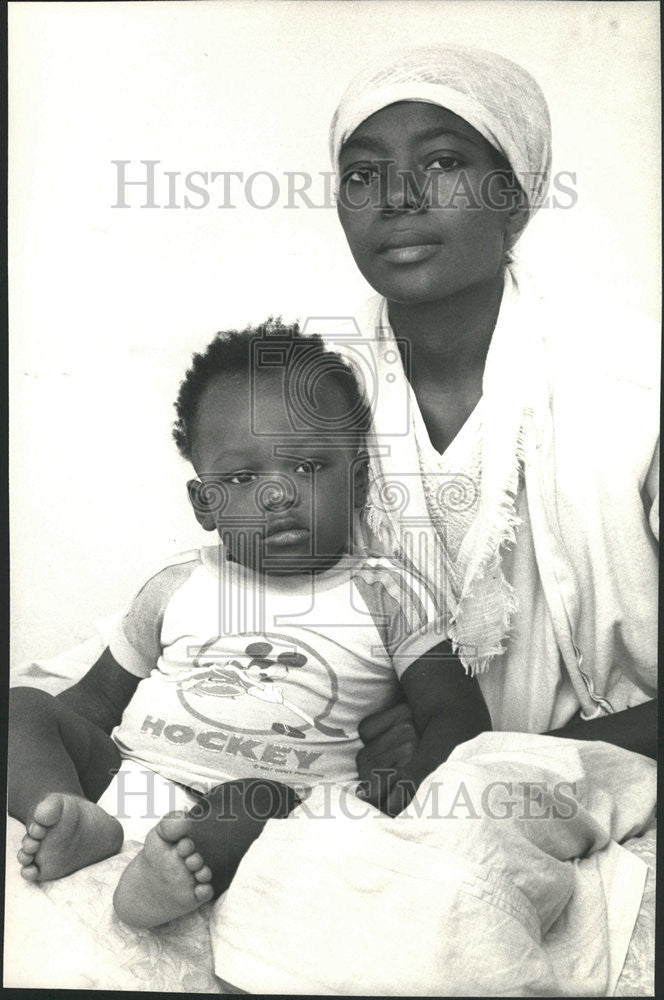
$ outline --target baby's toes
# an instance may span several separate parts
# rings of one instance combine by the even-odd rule
[[[21,851],[28,855],[32,855],[36,854],[41,844],[40,841],[25,835],[21,842]]]
[[[27,828],[27,833],[31,838],[39,841],[43,839],[48,831],[48,828],[35,821],[32,821]]]
[[[194,872],[194,877],[196,881],[202,884],[211,881],[212,875],[211,869],[206,865],[202,865],[204,866]]]
[[[200,903],[204,903],[212,899],[214,892],[212,885],[208,883],[205,883],[194,886],[194,894],[196,898]]]
[[[178,841],[176,845],[176,850],[179,856],[184,859],[194,854],[195,850],[194,842],[188,836]]]
[[[161,838],[166,841],[171,843],[175,843],[189,834],[191,829],[191,820],[184,813],[172,812],[163,817],[155,828]]]
[[[32,864],[24,867],[21,867],[20,871],[21,877],[25,880],[29,882],[35,882],[38,878],[39,872],[36,865]]]
[[[195,852],[184,858],[184,862],[189,871],[193,873],[197,871],[204,866],[205,863],[201,853]]]

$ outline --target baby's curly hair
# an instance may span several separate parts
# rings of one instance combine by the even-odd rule
[[[233,375],[246,379],[248,389],[258,347],[274,348],[288,346],[288,350],[282,352],[281,364],[285,383],[292,382],[297,393],[315,393],[321,375],[334,377],[345,393],[349,408],[344,420],[344,433],[362,437],[370,426],[370,410],[353,371],[347,362],[339,354],[327,350],[322,339],[317,335],[303,335],[298,323],[284,324],[280,318],[270,317],[262,324],[239,331],[233,330],[218,333],[204,351],[193,355],[191,365],[181,383],[175,404],[176,418],[172,430],[172,436],[182,457],[190,461],[192,450],[192,432],[200,399],[208,385],[220,375]],[[302,385],[308,375],[312,386]],[[315,400],[312,395],[310,404],[315,408]]]

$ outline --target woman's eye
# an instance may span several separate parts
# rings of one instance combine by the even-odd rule
[[[314,460],[308,460],[301,462],[296,466],[294,471],[297,473],[310,475],[323,469],[323,465],[321,462]]]
[[[460,158],[451,154],[438,156],[427,164],[427,169],[450,171],[458,169],[463,165]]]
[[[234,485],[246,485],[254,482],[256,478],[256,474],[248,471],[241,471],[229,475],[223,480]]]
[[[359,167],[348,171],[342,176],[342,184],[354,183],[358,183],[366,186],[372,183],[378,177],[378,170],[374,167],[369,166],[365,167]]]

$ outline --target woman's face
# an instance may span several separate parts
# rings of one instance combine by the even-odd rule
[[[518,208],[515,186],[507,180],[497,152],[464,120],[440,106],[418,102],[403,102],[386,107],[365,120],[353,133],[340,151],[338,214],[355,261],[369,284],[390,301],[413,304],[438,301],[478,283],[495,278],[502,269],[508,237],[519,230],[525,222],[524,208]]]

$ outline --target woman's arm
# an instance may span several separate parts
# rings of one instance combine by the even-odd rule
[[[376,782],[375,773],[405,768],[416,753],[420,739],[414,722],[413,713],[408,703],[404,701],[397,705],[366,718],[359,727],[360,736],[365,745],[358,754],[357,761],[359,777],[364,782]],[[657,702],[653,700],[636,707],[588,721],[576,721],[547,734],[554,737],[574,739],[603,741],[655,759],[657,755]]]
[[[585,721],[574,721],[559,729],[548,732],[549,736],[589,741],[603,741],[636,753],[656,759],[657,755],[657,703],[655,699],[637,706],[612,714]]]
[[[381,761],[380,754],[374,755],[370,772],[360,775],[367,783],[364,797],[393,816],[403,809],[426,776],[445,760],[456,746],[491,728],[491,720],[477,681],[467,675],[459,659],[453,654],[449,643],[443,642],[432,651],[410,665],[402,676],[401,680],[418,738],[410,753],[402,749],[396,753],[397,767],[394,755]],[[393,718],[398,720],[399,706],[391,710]],[[409,731],[406,723],[404,735]]]
[[[107,647],[93,666],[76,684],[60,693],[56,698],[109,734],[120,721],[124,710],[134,694],[140,679],[126,671],[115,659]]]

